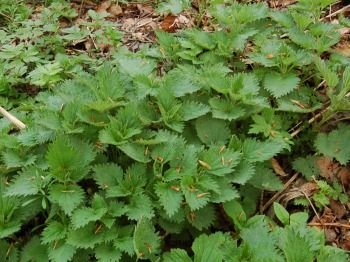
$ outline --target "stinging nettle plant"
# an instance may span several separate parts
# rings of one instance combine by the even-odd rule
[[[329,88],[330,112],[346,111],[348,84],[348,59],[332,55],[327,63],[319,57],[339,41],[338,26],[320,21],[321,11],[334,1],[308,1],[304,0],[287,11],[273,11],[263,4],[244,4],[212,1],[209,8],[216,29],[212,33],[191,28],[175,34],[157,32],[158,44],[133,53],[121,48],[112,53],[109,60],[75,57],[72,62],[56,48],[57,55],[47,63],[42,60],[46,54],[36,55],[48,39],[29,45],[3,46],[0,58],[7,65],[0,70],[3,75],[17,67],[20,74],[10,75],[3,81],[11,85],[0,85],[1,96],[18,83],[23,75],[26,80],[42,88],[39,94],[21,104],[15,91],[9,99],[1,98],[28,125],[25,130],[16,133],[5,120],[0,119],[0,238],[0,253],[9,261],[134,261],[138,260],[163,261],[327,261],[331,258],[347,262],[347,255],[339,249],[327,246],[322,233],[307,226],[308,213],[290,214],[276,203],[274,208],[281,227],[265,216],[256,214],[257,203],[263,191],[278,191],[284,186],[270,166],[269,160],[281,153],[292,154],[294,141],[288,131],[301,115],[319,110],[324,102],[313,88],[324,79]],[[345,148],[338,154],[326,150],[338,134],[319,134],[314,145],[317,152],[334,158],[344,165],[350,158]],[[85,37],[89,33],[78,27],[62,29],[61,47]],[[97,13],[89,12],[97,38],[100,27],[109,26]],[[48,8],[59,10],[61,16],[76,17],[68,7],[57,4]],[[14,48],[22,50],[21,57],[13,56]],[[166,73],[160,74],[156,69],[162,63]],[[160,8],[172,8],[170,0]],[[188,244],[185,251],[179,238]],[[54,25],[58,17],[49,15]],[[81,65],[91,65],[92,69],[86,70]],[[343,81],[338,80],[338,73],[343,74]],[[346,132],[342,126],[336,132]],[[297,246],[301,252],[293,252]]]

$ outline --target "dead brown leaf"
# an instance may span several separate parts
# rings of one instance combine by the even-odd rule
[[[163,30],[167,32],[175,32],[176,28],[177,30],[177,26],[176,22],[177,16],[169,15],[164,18],[160,25]]]
[[[122,26],[122,30],[125,31],[131,32],[133,28],[134,28],[136,24],[136,20],[133,18],[126,18],[128,19],[124,19]]]
[[[340,246],[342,246],[340,247],[346,250],[350,250],[350,231],[348,231],[343,234],[341,242],[342,242]]]
[[[102,13],[107,12],[107,10],[111,5],[111,1],[103,1],[105,2],[101,2],[97,7],[96,12],[98,13]]]
[[[321,157],[316,160],[316,163],[320,171],[320,176],[328,180],[333,180],[334,176],[337,172],[339,167],[339,164],[336,163],[331,159],[327,157]]]
[[[337,175],[341,183],[345,188],[349,188],[350,180],[350,169],[346,167],[341,167]]]
[[[334,243],[332,242],[336,241],[337,237],[337,234],[334,228],[326,228],[324,231],[326,239],[326,242],[329,243]]]
[[[339,219],[341,219],[346,213],[347,212],[345,206],[339,201],[335,201],[337,200],[330,199],[330,205],[329,205],[335,216]]]
[[[301,197],[305,197],[305,195],[308,197],[312,196],[314,193],[315,192],[317,191],[318,187],[316,183],[312,181],[301,184],[300,186],[294,187],[285,192],[281,197],[283,205],[287,205],[288,202],[294,199]]]
[[[178,17],[178,21],[181,26],[181,27],[186,28],[188,28],[194,26],[194,24],[189,18],[184,15],[180,14]]]
[[[344,40],[339,43],[338,43],[334,49],[334,51],[343,55],[347,57],[350,57],[350,42],[345,40]]]
[[[117,4],[113,4],[108,8],[108,12],[112,15],[110,16],[117,17],[123,14],[123,11],[121,7]]]
[[[137,6],[136,4],[137,8],[139,11],[141,15],[148,15],[154,13],[154,11],[153,7],[149,5],[137,4]]]

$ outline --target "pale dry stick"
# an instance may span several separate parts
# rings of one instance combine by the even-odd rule
[[[315,208],[312,202],[309,197],[304,191],[299,189],[299,190],[305,197],[309,203],[318,220],[321,221],[320,217]]]
[[[100,49],[97,47],[99,46],[97,46],[91,31],[90,32],[90,28],[88,26],[87,28],[89,32],[89,36],[96,50]]]
[[[318,86],[314,88],[314,91],[318,90],[320,87],[326,83],[326,80],[323,80]]]
[[[347,10],[348,9],[350,9],[350,5],[346,5],[348,6],[345,6],[342,8],[332,13],[331,13],[328,15],[320,19],[320,21],[330,18]]]
[[[303,121],[298,122],[294,127],[293,125],[292,129],[291,127],[288,132],[292,132],[297,129],[301,124],[302,126]],[[318,90],[321,86],[325,84],[326,82],[324,79],[318,86],[313,89],[314,91]],[[293,135],[291,136],[293,137],[297,134]]]
[[[323,113],[327,111],[329,108],[329,106],[326,107],[326,108],[311,118],[307,121],[309,123],[307,124],[312,124],[313,122],[321,117]],[[302,125],[301,127],[300,127],[292,133],[291,132],[291,137],[294,137],[298,135],[304,128]]]
[[[328,106],[313,117],[308,120],[308,124],[311,124],[316,120],[321,117],[323,113],[325,113],[328,109],[329,111],[330,106],[328,104]],[[291,132],[291,137],[294,137],[300,133],[305,127],[302,126],[300,127],[292,133]],[[350,97],[350,92],[349,92],[344,96],[346,97]],[[326,102],[329,104],[330,102],[331,101]],[[296,124],[299,125],[299,124],[300,123]]]
[[[304,123],[303,121],[299,121],[298,123],[293,126],[293,127],[288,130],[288,133],[291,133]]]
[[[21,129],[23,129],[27,126],[26,125],[2,107],[0,105],[0,113],[12,123],[18,128]]]
[[[146,21],[140,24],[137,24],[138,22],[134,25],[136,25],[135,28],[136,29],[137,29],[151,23],[155,20],[153,19]],[[141,19],[139,22],[142,21]]]
[[[288,188],[294,181],[298,177],[299,173],[295,173],[285,184],[282,190],[279,191],[273,195],[261,209],[260,212],[262,213],[273,204],[274,201]]]
[[[307,224],[310,226],[325,226],[340,227],[346,228],[350,229],[350,225],[346,224],[338,223],[324,223],[318,222],[320,223],[316,222],[311,222]]]

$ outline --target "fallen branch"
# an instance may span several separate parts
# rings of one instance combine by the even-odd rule
[[[27,126],[24,123],[17,118],[11,114],[6,110],[2,107],[0,105],[0,113],[19,129],[23,129]]]

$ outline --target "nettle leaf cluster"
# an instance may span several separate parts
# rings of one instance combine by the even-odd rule
[[[122,48],[111,54],[109,61],[97,60],[93,74],[81,68],[70,75],[70,71],[54,63],[44,64],[29,73],[28,77],[38,86],[49,87],[13,110],[28,125],[24,131],[13,132],[12,127],[4,119],[0,119],[0,170],[1,174],[0,199],[0,253],[10,261],[133,261],[137,259],[155,261],[302,261],[326,261],[335,255],[338,261],[347,261],[346,255],[340,250],[325,246],[323,234],[305,226],[307,214],[290,214],[277,215],[285,227],[270,227],[267,216],[248,217],[255,213],[258,199],[263,191],[277,191],[284,185],[271,169],[269,160],[276,155],[293,150],[293,140],[288,132],[297,114],[312,112],[320,108],[322,100],[312,88],[325,77],[328,85],[332,87],[325,75],[343,73],[344,83],[334,86],[344,100],[348,99],[342,90],[347,87],[347,59],[333,54],[326,63],[319,57],[339,40],[338,26],[319,22],[320,7],[326,7],[330,1],[301,1],[288,11],[272,11],[262,4],[221,4],[213,2],[210,11],[218,28],[212,32],[189,29],[174,35],[157,31],[159,45],[143,49],[137,53],[131,53]],[[316,148],[322,154],[333,156],[342,163],[348,162],[347,149],[334,152],[327,146],[334,137],[332,133],[317,137]],[[179,238],[189,243],[195,238],[192,247],[193,254],[176,247],[167,253],[162,252],[166,243],[177,243]],[[69,28],[65,38],[84,37],[83,28]],[[4,55],[15,51],[0,52],[7,65],[16,58]],[[224,226],[223,213],[230,218],[233,226]],[[97,13],[90,13],[97,26],[102,18]],[[233,229],[240,235],[235,238],[224,232]],[[36,48],[18,45],[7,48]],[[20,66],[28,67],[24,58]],[[11,105],[12,101],[1,99],[7,104]],[[302,252],[294,252],[296,245]],[[320,3],[316,9],[311,3]],[[72,13],[60,7],[61,12]],[[20,76],[26,75],[26,67]]]
[[[290,215],[281,205],[275,203],[274,208],[276,215],[280,221],[285,227],[283,228],[276,225],[263,216],[258,216],[248,219],[241,206],[236,200],[224,204],[225,210],[232,220],[235,225],[240,228],[240,234],[242,238],[242,242],[238,245],[237,241],[233,241],[232,237],[228,234],[220,232],[208,235],[203,234],[196,238],[192,245],[192,249],[194,254],[192,259],[185,250],[176,248],[164,254],[163,261],[169,262],[176,261],[262,261],[316,261],[328,261],[332,258],[338,261],[347,261],[347,255],[334,247],[324,245],[325,241],[322,233],[306,227],[307,213],[299,212]],[[299,252],[294,252],[296,247]]]
[[[21,8],[26,10],[24,17],[15,15],[14,20],[8,21],[7,27],[0,27],[0,33],[1,37],[0,44],[0,61],[2,65],[0,69],[0,94],[16,94],[15,86],[29,84],[41,87],[51,87],[64,79],[70,78],[80,73],[87,68],[93,69],[99,62],[81,51],[79,46],[89,41],[93,42],[91,49],[86,51],[99,56],[101,44],[110,47],[118,47],[123,34],[117,29],[117,25],[105,19],[108,15],[106,14],[100,14],[90,9],[85,20],[77,23],[78,13],[65,1],[53,1],[50,5],[46,7],[39,13],[31,12],[32,10],[22,3],[18,3],[19,7],[12,12],[20,12]],[[9,5],[13,6],[15,3],[4,0]],[[7,28],[12,29],[8,34]],[[71,49],[70,54],[66,50]]]

